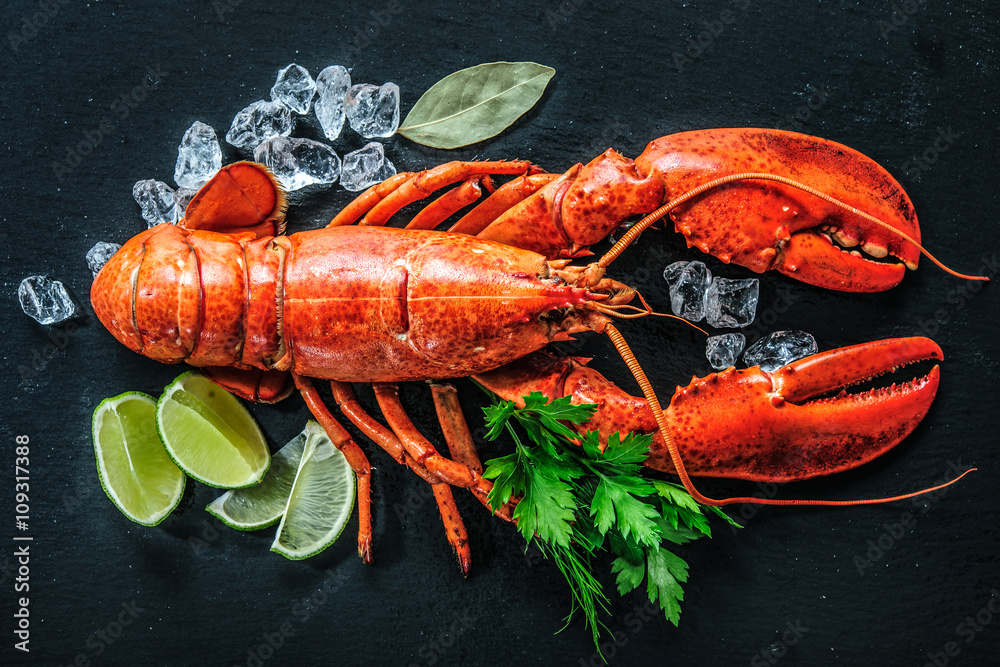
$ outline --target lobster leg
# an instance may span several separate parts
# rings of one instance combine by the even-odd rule
[[[399,463],[408,466],[417,474],[430,483],[439,483],[438,479],[409,456],[399,439],[392,431],[384,426],[367,413],[357,400],[350,384],[337,381],[330,381],[334,398],[343,413],[351,422]],[[480,474],[482,469],[456,399],[449,397],[446,409],[439,405],[438,387],[447,391],[450,385],[436,385],[432,386],[439,418],[450,450],[455,460]],[[485,479],[483,488],[477,486],[469,489],[484,506],[490,509],[487,499],[490,481]],[[511,522],[512,506],[507,505],[493,513],[498,517]]]
[[[432,229],[459,210],[479,199],[482,193],[480,182],[490,193],[495,188],[488,176],[476,176],[467,180],[459,186],[447,192],[425,207],[406,225],[406,229]]]
[[[370,188],[334,218],[328,226],[332,227],[352,224],[362,217],[360,225],[384,225],[388,219],[406,205],[425,198],[447,186],[477,177],[495,174],[511,175],[533,173],[536,169],[527,161],[452,162],[414,174],[407,172],[404,179],[402,173]]]
[[[358,552],[363,561],[370,564],[372,560],[372,534],[370,500],[370,488],[371,468],[366,456],[350,435],[333,416],[327,408],[310,380],[294,373],[293,378],[311,412],[327,433],[333,443],[345,456],[357,476],[357,492],[359,519]]]
[[[501,186],[479,205],[456,222],[448,231],[473,235],[478,235],[495,220],[509,209],[530,196],[543,186],[558,178],[558,174],[527,174],[513,180]]]
[[[457,398],[457,391],[453,385],[447,384],[431,383],[431,389],[437,415],[451,454],[454,460],[465,465],[480,475],[484,472],[473,442],[471,434]]]
[[[467,577],[471,564],[471,555],[463,523],[451,496],[450,484],[472,488],[485,486],[482,476],[463,465],[441,457],[430,442],[422,436],[405,413],[399,400],[397,385],[377,382],[374,386],[377,399],[384,416],[402,443],[408,455],[422,468],[426,468],[436,480],[432,485],[447,533],[463,574]]]

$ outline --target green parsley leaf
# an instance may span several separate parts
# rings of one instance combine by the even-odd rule
[[[659,543],[661,538],[655,519],[659,516],[655,507],[638,499],[629,492],[626,484],[611,478],[603,478],[595,491],[590,513],[595,517],[598,529],[605,534],[614,525],[624,538],[633,535],[637,542],[651,546]]]
[[[659,606],[668,620],[677,625],[688,568],[684,560],[661,546],[665,543],[683,544],[711,534],[706,515],[709,511],[738,526],[718,508],[699,505],[681,485],[644,478],[641,472],[653,438],[647,434],[611,434],[602,452],[600,435],[595,431],[579,434],[567,424],[579,426],[591,420],[597,405],[573,405],[570,396],[549,401],[540,391],[524,397],[524,408],[505,400],[485,409],[490,440],[507,431],[515,443],[515,453],[488,461],[484,477],[496,480],[488,498],[490,506],[496,510],[512,498],[521,496],[512,516],[528,544],[535,540],[546,556],[552,559],[569,584],[572,597],[567,623],[580,610],[599,650],[599,632],[607,629],[598,615],[608,613],[607,597],[591,569],[592,558],[606,547],[616,556],[611,565],[620,595],[637,589],[645,579],[648,598]],[[528,435],[523,445],[515,423]]]
[[[683,591],[681,584],[687,581],[688,575],[688,567],[685,561],[668,550],[658,547],[646,549],[648,577],[647,590],[650,601],[658,604],[664,612],[667,619],[676,626],[679,622],[680,608],[679,604],[683,599]]]

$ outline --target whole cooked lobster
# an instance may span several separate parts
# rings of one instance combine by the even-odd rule
[[[471,558],[450,485],[468,488],[485,504],[489,489],[452,387],[431,385],[451,458],[444,457],[413,426],[399,402],[396,382],[472,376],[502,397],[515,400],[534,390],[599,405],[590,429],[654,434],[648,466],[677,474],[700,502],[830,503],[737,498],[714,501],[696,492],[688,475],[789,482],[849,469],[880,456],[909,434],[928,411],[938,386],[939,368],[900,386],[810,401],[904,364],[943,357],[940,348],[927,338],[891,339],[823,352],[768,374],[757,367],[714,374],[678,389],[664,411],[612,319],[652,313],[630,304],[635,290],[604,276],[606,267],[647,227],[668,214],[689,245],[759,273],[773,268],[806,283],[843,291],[872,292],[896,286],[922,253],[916,214],[902,187],[874,161],[843,145],[795,133],[760,129],[721,129],[680,133],[653,141],[635,162],[609,150],[585,166],[578,164],[563,174],[544,173],[526,162],[452,162],[422,173],[400,173],[360,195],[325,228],[282,236],[286,197],[264,166],[239,162],[223,169],[197,193],[178,225],[160,225],[135,236],[102,268],[90,293],[96,315],[122,344],[155,360],[199,366],[221,385],[252,401],[279,401],[295,386],[358,475],[359,554],[371,561],[370,468],[366,456],[324,405],[309,378],[331,380],[335,400],[346,417],[397,460],[430,482],[464,573]],[[578,359],[557,357],[540,349],[584,331],[608,332],[644,391],[642,399],[624,393]],[[569,264],[633,216],[643,216],[604,257],[583,267]],[[402,207],[458,183],[414,216],[405,230],[383,226]],[[364,411],[352,393],[350,382],[371,382],[388,428]],[[433,229],[480,198],[483,187],[492,193],[445,232]],[[517,176],[494,190],[491,175]],[[495,512],[509,520],[510,505]]]

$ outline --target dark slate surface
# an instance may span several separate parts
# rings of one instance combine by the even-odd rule
[[[12,0],[0,10],[4,39],[2,169],[3,362],[0,566],[0,662],[5,664],[184,665],[324,664],[599,664],[580,621],[556,635],[570,600],[554,566],[522,554],[523,542],[511,527],[492,519],[466,494],[456,494],[470,533],[475,569],[467,581],[458,573],[424,483],[373,449],[376,565],[362,566],[348,537],[317,559],[294,563],[267,552],[271,533],[244,534],[217,526],[202,509],[216,491],[193,483],[180,509],[157,529],[132,525],[110,504],[97,483],[90,434],[90,413],[101,399],[131,389],[157,394],[180,370],[145,360],[123,348],[92,318],[72,330],[40,327],[17,309],[16,286],[23,276],[41,272],[60,278],[86,303],[91,280],[83,255],[98,240],[122,242],[145,227],[129,192],[139,178],[171,179],[177,141],[195,119],[223,132],[238,109],[267,95],[277,69],[294,60],[314,72],[337,62],[353,68],[354,81],[399,83],[405,112],[434,81],[459,68],[496,60],[535,60],[559,71],[541,103],[501,137],[451,154],[389,139],[386,151],[399,167],[414,170],[457,158],[526,158],[557,172],[612,146],[633,157],[653,138],[679,130],[743,125],[797,129],[845,143],[877,159],[905,184],[920,214],[925,245],[958,269],[996,273],[997,8],[990,2],[810,3],[734,2],[601,3],[582,0],[491,7],[481,3],[271,3],[260,0],[172,3],[157,10],[143,3]],[[614,600],[609,624],[619,641],[606,649],[615,664],[733,665],[740,664],[996,664],[1000,643],[997,562],[997,301],[992,290],[956,280],[926,262],[890,293],[864,296],[827,293],[778,276],[763,277],[761,315],[767,327],[812,330],[823,349],[889,336],[927,333],[946,350],[939,397],[921,427],[894,452],[855,472],[775,490],[780,497],[865,498],[918,489],[974,464],[980,471],[928,504],[851,508],[730,509],[748,525],[737,534],[719,525],[716,538],[682,550],[692,567],[679,629],[644,613],[641,595]],[[662,393],[708,370],[699,335],[669,322],[648,320],[622,326]],[[14,651],[14,440],[30,436],[30,655]],[[678,235],[653,231],[614,267],[614,275],[637,286],[660,308],[667,308],[661,268],[689,253]],[[291,231],[320,226],[351,198],[337,189],[296,195],[289,216]],[[298,432],[308,415],[300,399],[252,409],[275,447]],[[633,388],[609,344],[592,336],[580,349],[616,379]],[[417,422],[433,438],[439,437],[424,386],[412,385],[402,393]],[[706,481],[704,489],[719,494],[761,492],[752,485]],[[88,137],[97,144],[73,167],[66,155]],[[706,258],[715,273],[735,278],[748,272]],[[468,415],[476,421],[478,396],[464,383]],[[349,133],[336,147],[343,153],[363,143]],[[894,527],[909,511],[916,517],[906,530]],[[316,137],[317,127],[306,122],[300,134]]]

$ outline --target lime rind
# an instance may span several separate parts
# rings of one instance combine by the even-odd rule
[[[293,560],[305,559],[320,553],[332,544],[342,532],[353,511],[356,492],[356,477],[344,455],[335,447],[317,422],[310,421],[303,432],[306,438],[300,464],[271,550]]]
[[[279,522],[286,508],[288,499],[300,464],[306,440],[306,432],[304,431],[291,440],[272,456],[270,467],[260,484],[247,488],[230,490],[207,506],[206,510],[227,525],[238,530],[250,531],[263,529],[274,525]]]
[[[180,502],[185,486],[186,478],[169,457],[153,424],[156,402],[152,396],[139,392],[127,392],[101,402],[94,411],[92,421],[92,434],[99,480],[107,496],[125,516],[140,525],[154,526],[162,522]]]
[[[177,466],[195,480],[217,488],[232,489],[250,487],[261,481],[268,469],[270,462],[269,449],[263,434],[245,407],[230,393],[199,373],[192,371],[180,375],[165,389],[156,406],[156,426],[168,454]]]

